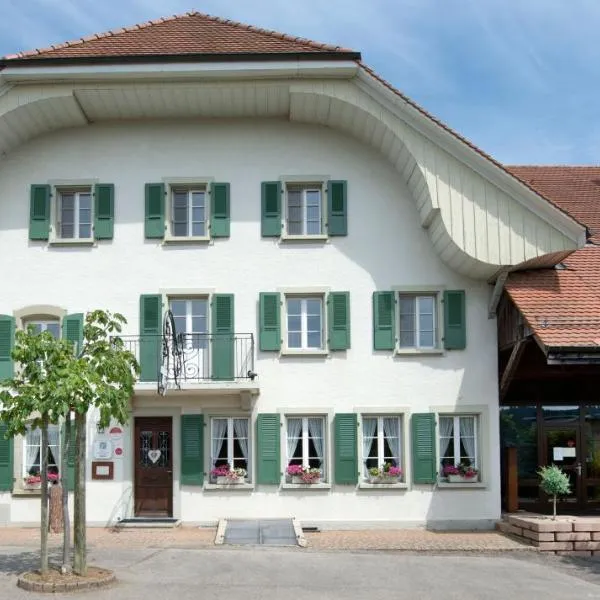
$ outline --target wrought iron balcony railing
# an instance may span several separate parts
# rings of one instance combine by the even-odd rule
[[[183,383],[197,383],[215,381],[253,380],[256,376],[254,372],[254,337],[249,333],[183,334],[172,334],[170,332],[162,335],[152,334],[136,336],[119,336],[124,343],[124,347],[135,355],[141,367],[140,382],[156,382],[160,392],[164,393],[169,388],[178,388]]]

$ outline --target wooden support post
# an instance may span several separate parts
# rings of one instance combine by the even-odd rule
[[[518,494],[518,474],[517,451],[517,447],[507,447],[505,451],[506,477],[506,509],[508,513],[513,513],[517,511],[519,507]]]

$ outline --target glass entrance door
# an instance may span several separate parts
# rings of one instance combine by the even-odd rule
[[[578,427],[546,427],[544,433],[545,442],[544,447],[546,465],[555,465],[561,468],[569,478],[571,491],[570,495],[559,497],[558,502],[559,510],[566,512],[579,509],[584,507],[582,479],[583,469],[579,431]]]

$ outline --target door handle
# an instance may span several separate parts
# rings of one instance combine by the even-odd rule
[[[167,470],[166,472],[170,474],[172,474],[172,470]]]
[[[582,467],[581,463],[578,463],[575,468],[575,472],[576,471],[578,476],[581,476],[582,472]]]

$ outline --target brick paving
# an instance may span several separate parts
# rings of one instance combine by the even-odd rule
[[[522,543],[495,531],[475,532],[436,532],[419,529],[400,530],[343,530],[305,533],[309,549],[321,551],[352,550],[395,550],[413,552],[497,552],[502,551],[537,550],[531,546]],[[121,529],[89,528],[87,534],[88,545],[90,549],[125,546],[131,548],[140,547],[153,548],[214,548],[216,528],[203,528],[182,526],[172,529]],[[0,528],[0,546],[39,546],[39,530],[35,528]],[[49,534],[50,545],[54,547],[62,544],[62,534]]]

